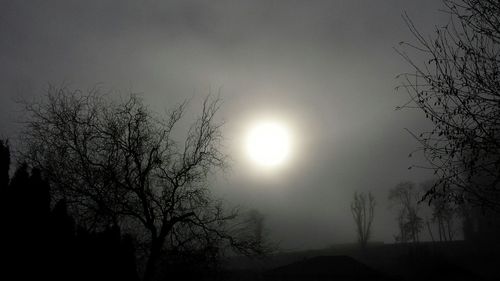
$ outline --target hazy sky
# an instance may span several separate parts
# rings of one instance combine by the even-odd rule
[[[411,69],[394,50],[398,43],[412,38],[401,17],[405,10],[424,34],[431,34],[433,26],[446,20],[446,15],[438,11],[442,4],[437,0],[344,1],[154,1],[150,0],[106,1],[0,1],[0,136],[13,138],[19,129],[20,110],[15,101],[17,97],[31,98],[43,94],[49,83],[65,83],[75,88],[88,88],[100,82],[103,88],[123,92],[140,92],[155,111],[169,108],[187,98],[193,100],[192,109],[210,91],[221,89],[224,104],[219,117],[225,121],[226,148],[232,157],[232,170],[224,176],[213,179],[215,192],[232,203],[258,209],[266,215],[272,238],[282,241],[282,247],[288,249],[326,246],[334,243],[355,241],[354,228],[349,206],[354,191],[373,191],[378,202],[374,230],[374,240],[391,242],[396,231],[394,216],[388,208],[387,190],[403,180],[423,181],[428,177],[421,172],[406,169],[414,160],[407,157],[417,144],[403,128],[417,130],[425,126],[423,116],[417,112],[395,111],[407,98],[404,92],[393,90],[398,84],[395,75]],[[290,128],[294,143],[290,161],[275,171],[264,171],[253,166],[243,152],[244,135],[255,121],[263,118],[280,120]]]

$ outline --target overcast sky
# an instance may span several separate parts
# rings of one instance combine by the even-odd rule
[[[219,117],[225,121],[226,148],[232,157],[232,170],[224,176],[211,180],[216,194],[235,204],[258,209],[266,215],[272,238],[282,241],[282,248],[301,249],[355,241],[354,228],[349,206],[354,191],[373,191],[378,202],[375,219],[374,240],[392,242],[397,229],[392,211],[388,209],[387,190],[403,180],[424,181],[429,175],[407,169],[415,160],[407,156],[418,145],[403,128],[417,131],[425,125],[423,116],[419,112],[395,111],[395,107],[404,103],[407,97],[403,91],[396,92],[393,88],[399,84],[396,75],[411,69],[394,50],[398,43],[412,38],[400,15],[406,11],[424,34],[431,34],[433,26],[445,21],[447,16],[439,11],[441,1],[429,0],[258,1],[155,1],[151,0],[105,1],[0,1],[0,136],[14,138],[20,127],[20,109],[14,101],[20,97],[31,98],[43,95],[48,83],[65,83],[74,88],[88,88],[100,82],[103,88],[126,94],[131,91],[142,93],[146,102],[155,110],[169,108],[187,98],[192,100],[192,109],[210,91],[221,90],[224,103]],[[278,169],[266,172],[251,165],[243,151],[244,136],[255,120],[264,118],[280,120],[290,128],[294,144],[289,161]]]

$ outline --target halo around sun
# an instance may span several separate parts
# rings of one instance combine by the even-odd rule
[[[285,163],[289,155],[291,143],[289,132],[285,126],[276,122],[261,122],[254,126],[249,132],[246,139],[246,150],[250,159],[260,166],[269,167],[274,167]]]

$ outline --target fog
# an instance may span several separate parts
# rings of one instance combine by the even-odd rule
[[[394,212],[389,209],[388,190],[405,179],[421,183],[431,176],[422,170],[408,170],[409,166],[421,161],[419,155],[408,158],[418,144],[404,128],[417,131],[428,125],[420,112],[394,110],[407,100],[406,92],[393,89],[400,83],[395,76],[411,69],[395,50],[400,42],[414,40],[401,16],[406,12],[424,34],[431,34],[434,26],[446,22],[448,16],[440,11],[440,1],[203,1],[0,1],[0,135],[12,139],[13,144],[22,126],[23,111],[16,101],[44,96],[49,83],[82,89],[98,86],[110,95],[125,96],[129,93],[140,93],[153,111],[161,112],[188,99],[192,118],[206,94],[219,92],[224,102],[218,117],[224,121],[224,148],[231,157],[231,168],[223,174],[212,175],[211,184],[215,193],[231,204],[260,210],[265,216],[271,238],[280,242],[283,249],[322,248],[336,243],[355,242],[355,229],[349,207],[354,191],[372,191],[377,201],[372,241],[392,242],[397,229]],[[277,169],[265,171],[251,163],[244,151],[244,136],[255,121],[264,118],[282,120],[293,134],[293,146],[289,161]]]

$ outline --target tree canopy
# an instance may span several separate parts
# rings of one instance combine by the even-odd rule
[[[222,137],[221,124],[216,122],[215,116],[220,106],[220,99],[205,99],[198,119],[193,122],[182,141],[177,141],[173,134],[174,129],[183,115],[186,103],[178,105],[164,117],[151,112],[137,95],[130,95],[127,99],[117,102],[108,98],[95,89],[85,92],[63,88],[50,87],[46,99],[36,102],[27,102],[26,108],[29,115],[23,140],[26,147],[24,155],[30,164],[41,169],[55,190],[54,196],[67,201],[69,208],[83,226],[92,229],[97,229],[117,225],[139,237],[147,247],[144,280],[153,279],[161,255],[167,249],[172,252],[194,248],[207,254],[220,253],[225,245],[245,253],[250,253],[259,248],[259,241],[247,236],[243,240],[237,233],[241,227],[233,227],[238,214],[237,209],[224,207],[221,200],[212,197],[206,178],[212,172],[226,167],[226,157],[221,148]]]
[[[408,16],[403,16],[415,39],[416,43],[402,42],[402,47],[398,51],[411,67],[411,71],[401,74],[401,87],[409,94],[410,100],[401,108],[416,108],[422,111],[432,123],[432,130],[413,134],[420,142],[421,148],[429,164],[424,168],[432,169],[439,180],[425,195],[429,199],[440,197],[446,200],[462,203],[467,202],[494,210],[500,210],[500,50],[500,0],[444,0],[446,11],[451,17],[446,25],[437,27],[433,36],[429,38],[420,32]]]

